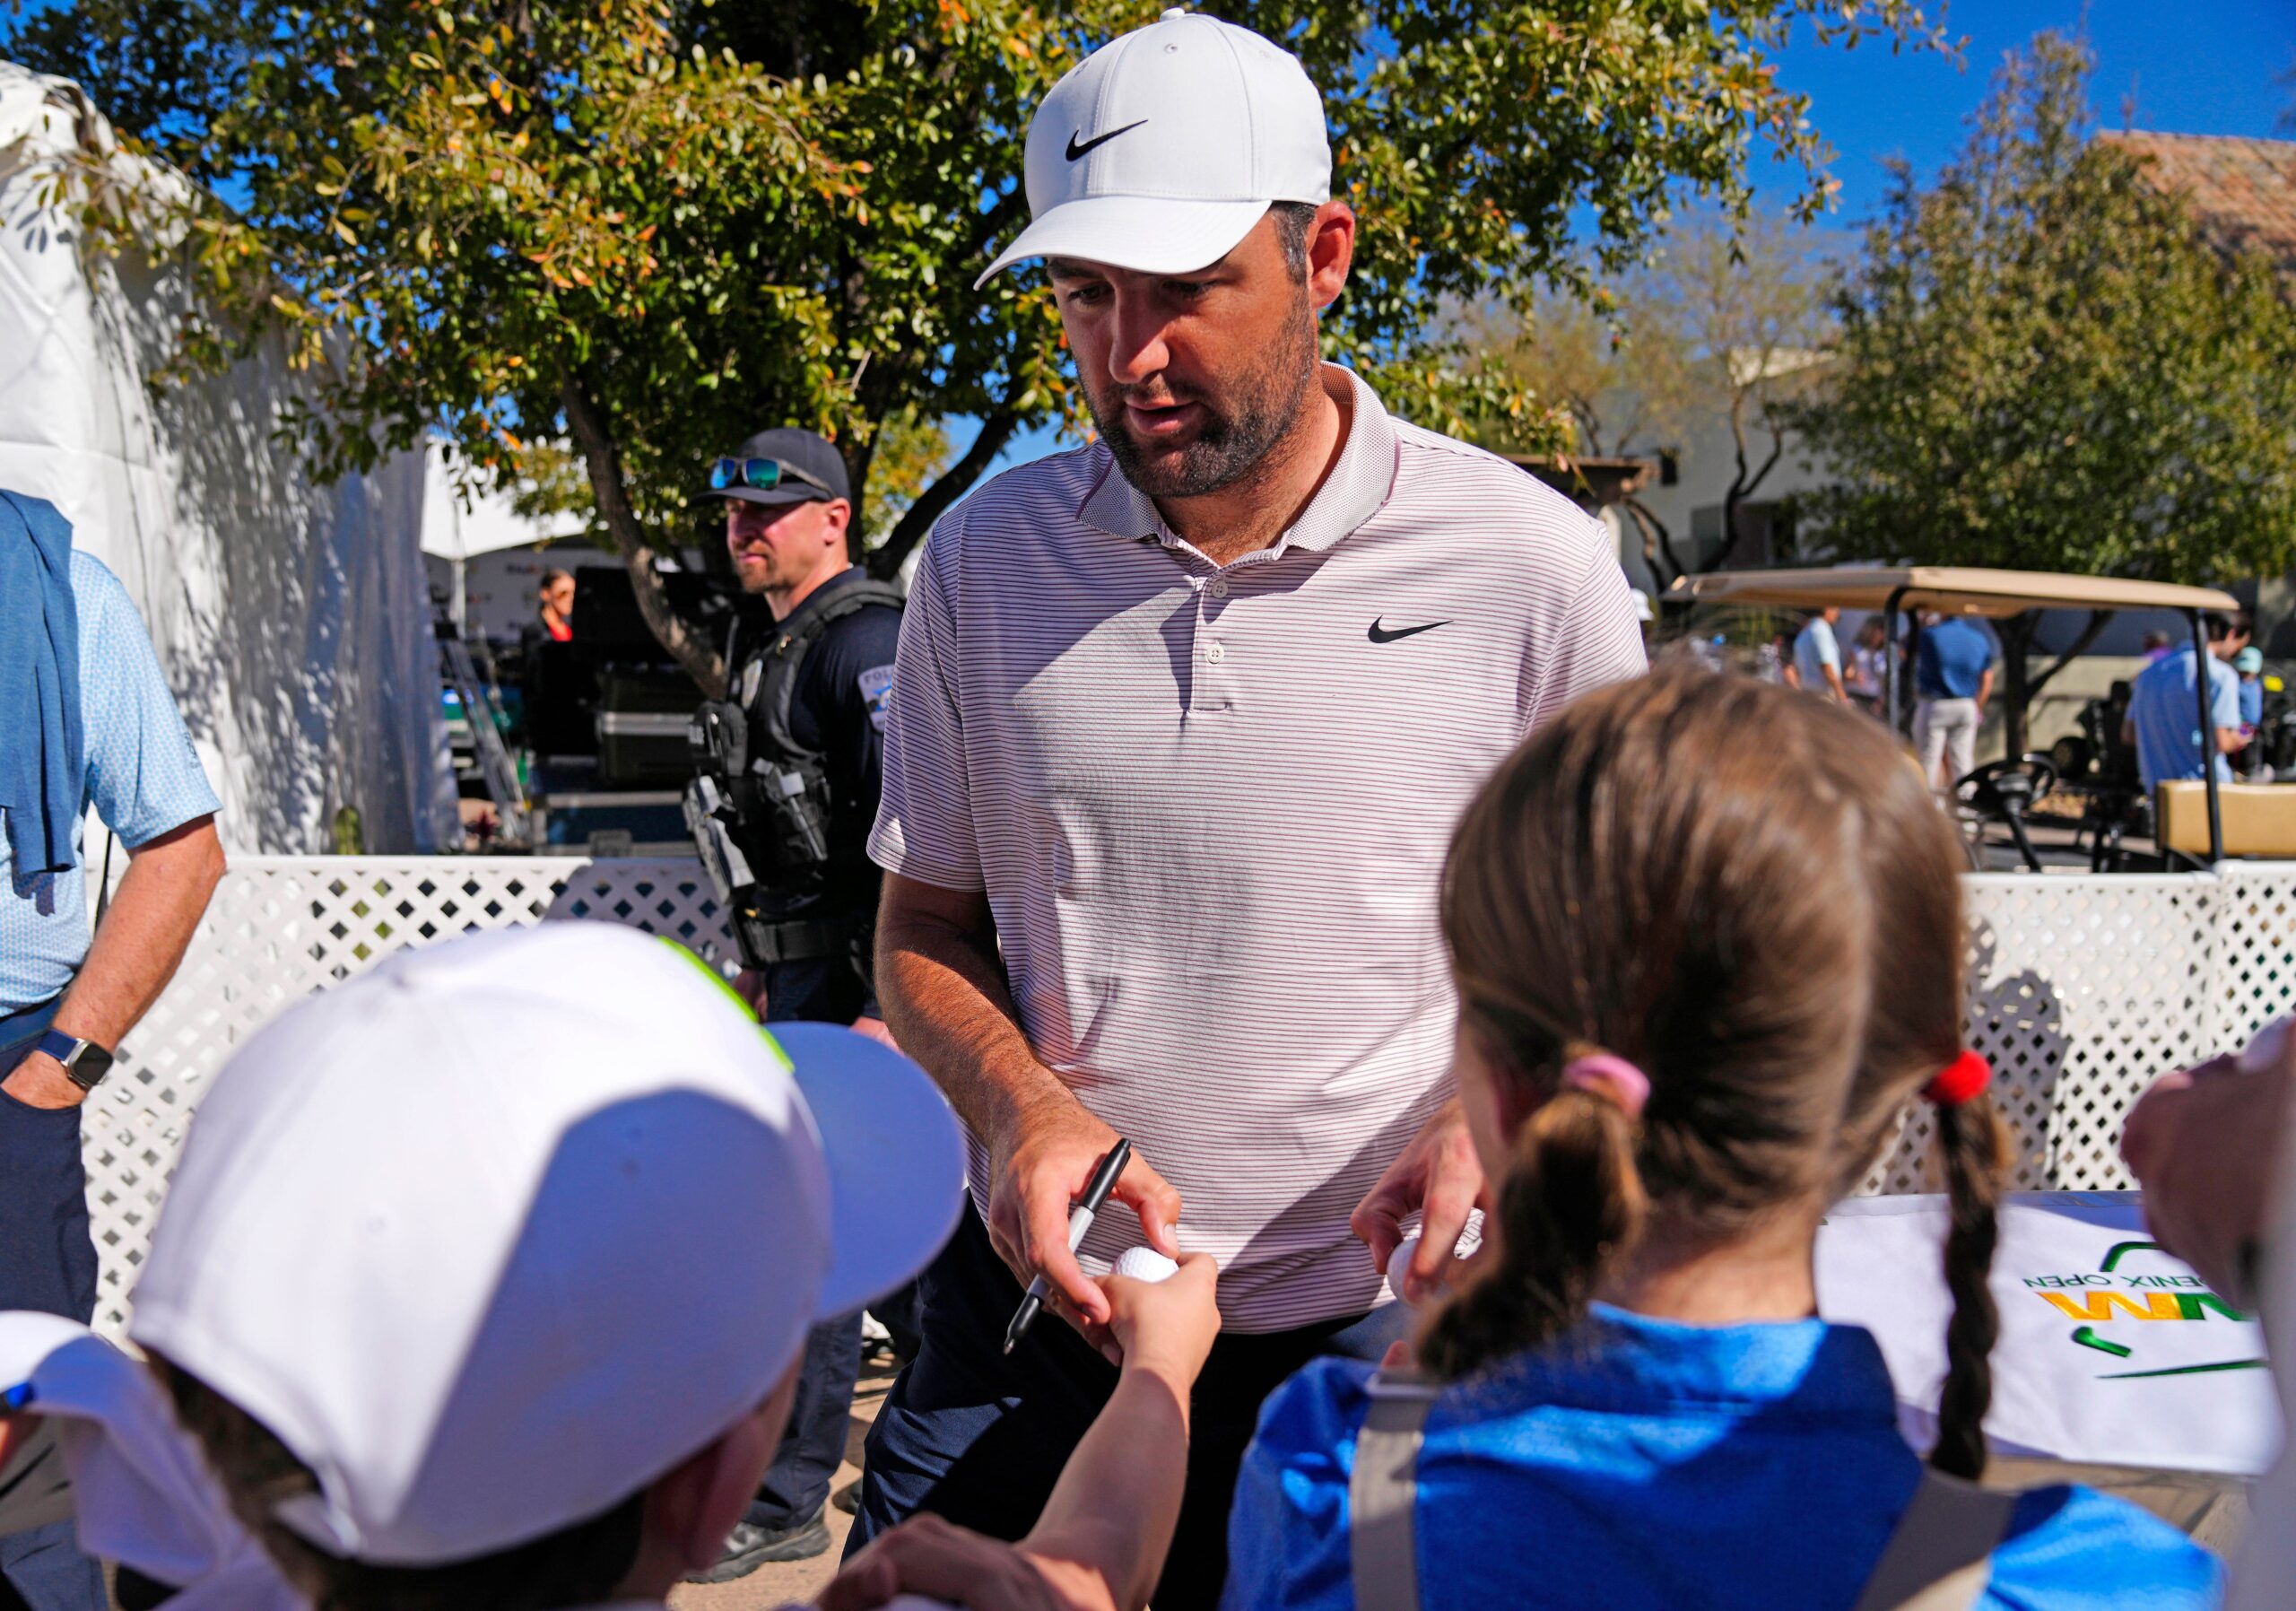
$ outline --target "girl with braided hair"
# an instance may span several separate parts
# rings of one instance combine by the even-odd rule
[[[1500,766],[1456,830],[1439,907],[1460,1000],[1457,1083],[1497,1206],[1460,1287],[1425,1317],[1412,1362],[1316,1361],[1269,1398],[1244,1460],[1231,1522],[1225,1611],[1492,1611],[1498,1607],[1758,1611],[2198,1611],[2222,1598],[2214,1558],[2135,1507],[2072,1486],[1996,1496],[1979,1489],[1996,1315],[1987,1285],[2005,1144],[1981,1061],[1962,1049],[1961,852],[1923,779],[1880,724],[1777,686],[1679,664],[1577,701]],[[1108,1280],[1125,1382],[1069,1464],[1037,1530],[1015,1548],[931,1521],[881,1537],[822,1599],[826,1611],[853,1611],[904,1587],[976,1607],[1137,1607],[1157,1573],[1179,1498],[1187,1386],[1140,1378],[1218,1320],[1200,1269],[1194,1288]],[[1816,1319],[1813,1243],[1823,1214],[1860,1180],[1910,1101],[1935,1102],[1942,1179],[1952,1205],[1944,1266],[1953,1301],[1937,1442],[1925,1461],[1900,1435],[1892,1383],[1870,1334]]]
[[[2135,1508],[2073,1487],[1993,1500],[1964,1482],[1982,1470],[1996,1314],[1987,1286],[2005,1145],[1979,1061],[1961,1049],[1963,927],[1957,844],[1920,779],[1880,726],[1776,687],[1681,666],[1585,697],[1530,740],[1488,782],[1457,829],[1439,908],[1460,997],[1457,1083],[1496,1199],[1482,1255],[1422,1328],[1414,1374],[1327,1358],[1295,1375],[1268,1403],[1237,1490],[1228,1607],[2032,1607],[2213,1606],[2221,1589],[2213,1558]],[[1870,1334],[1816,1319],[1812,1250],[1822,1217],[1864,1174],[1910,1100],[1933,1099],[1952,1223],[1943,1258],[1953,1302],[1939,1440],[1925,1464],[1898,1432],[1892,1386]]]

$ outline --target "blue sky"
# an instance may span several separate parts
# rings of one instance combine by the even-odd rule
[[[2296,84],[2274,82],[2296,63],[2296,0],[1960,0],[1945,12],[1950,32],[1966,39],[1961,66],[1932,53],[1896,55],[1870,43],[1853,51],[1817,46],[1803,30],[1779,57],[1780,82],[1812,97],[1811,120],[1838,152],[1830,170],[1842,184],[1832,225],[1851,228],[1878,210],[1886,192],[1885,161],[1902,157],[1926,178],[1956,152],[2002,55],[2045,28],[2086,32],[2098,60],[2091,91],[2100,127],[2121,126],[2123,97],[2134,97],[2134,127],[2177,133],[2296,137],[2274,126],[2296,100]],[[1764,202],[1782,205],[1799,190],[1800,171],[1761,157],[1752,175]],[[1059,446],[1048,427],[1016,439],[999,460],[998,468],[1039,457]],[[970,441],[971,422],[961,422],[952,431],[956,446]]]

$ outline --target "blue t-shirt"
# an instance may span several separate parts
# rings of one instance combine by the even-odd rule
[[[1811,618],[1797,635],[1794,646],[1795,664],[1805,691],[1826,693],[1831,688],[1823,672],[1828,666],[1839,673],[1842,663],[1837,637],[1831,625],[1821,615]]]
[[[1916,668],[1917,692],[1922,699],[1974,699],[1985,671],[1994,663],[1993,643],[1983,630],[1965,618],[1949,617],[1932,626],[1924,628],[1919,636]]]
[[[2213,754],[2219,780],[2231,781],[2230,765],[2215,744],[2214,736],[2199,732],[2194,678],[2195,650],[2189,643],[2166,654],[2139,673],[2132,684],[2127,721],[2135,727],[2140,776],[2147,791],[2163,780],[2200,779],[2204,743]],[[2213,653],[2207,658],[2212,726],[2234,730],[2241,725],[2238,675]]]
[[[1920,1462],[1898,1432],[1894,1392],[1879,1349],[1866,1330],[1814,1320],[1708,1328],[1657,1321],[1600,1306],[1588,1323],[1554,1346],[1522,1354],[1443,1391],[1431,1408],[1418,1469],[1417,1553],[1421,1602],[1432,1611],[1524,1605],[1607,1611],[1835,1611],[1854,1604],[1920,1481]],[[1299,1372],[1268,1400],[1242,1467],[1231,1520],[1224,1611],[1352,1611],[1348,1485],[1371,1367],[1327,1358]],[[2139,1508],[2077,1487],[2052,1486],[2022,1496],[1992,1562],[1986,1611],[2058,1611],[2142,1605],[2156,1611],[2196,1611],[2219,1603],[2223,1581],[2217,1559]]]
[[[70,573],[79,626],[82,702],[86,757],[83,800],[131,849],[221,806],[205,777],[141,618],[118,579],[94,557],[74,551]],[[18,879],[7,838],[0,833],[0,1014],[47,1001],[64,989],[84,958],[90,940],[86,877],[80,868]],[[73,840],[77,860],[82,828],[75,823]]]

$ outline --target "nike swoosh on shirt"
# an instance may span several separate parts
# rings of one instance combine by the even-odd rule
[[[1390,643],[1451,623],[1447,620],[1399,629],[1385,629],[1382,623],[1383,618],[1376,618],[1369,631],[1369,640],[1376,644]]]
[[[1078,137],[1081,131],[1072,133],[1065,148],[1066,160],[1072,162],[1079,160],[1092,150],[1124,134],[1144,125],[1146,119],[1143,119],[1081,142]]]

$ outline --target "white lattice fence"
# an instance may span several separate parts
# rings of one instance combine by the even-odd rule
[[[128,1040],[117,1075],[91,1099],[84,1128],[91,1206],[103,1267],[98,1324],[117,1329],[186,1120],[206,1079],[236,1045],[287,1003],[344,980],[393,950],[474,929],[568,918],[615,921],[676,937],[722,967],[733,966],[732,945],[712,892],[695,862],[565,858],[248,858],[234,861],[174,982]],[[2000,1070],[1996,1090],[2017,1140],[2019,1189],[2118,1189],[2130,1185],[2115,1149],[2122,1119],[2133,1097],[2162,1072],[2239,1044],[2267,1018],[2296,1009],[2296,866],[2259,866],[2213,876],[1971,877],[1970,1040]],[[1865,1184],[1869,1192],[1935,1190],[1929,1119],[1917,1111]]]
[[[2102,875],[2071,877],[1990,875],[1966,880],[1971,923],[1968,1023],[1970,1044],[1995,1064],[1996,1098],[2015,1144],[2014,1187],[2019,1189],[2120,1189],[2134,1185],[2117,1154],[2121,1123],[2135,1096],[2160,1075],[2197,1060],[2220,1046],[2210,1029],[2219,917],[2226,909],[2228,884],[2209,875]],[[1933,1123],[1918,1104],[1864,1189],[1884,1193],[1937,1191]]]
[[[207,1079],[239,1043],[287,1004],[346,979],[393,951],[469,931],[562,919],[606,919],[674,937],[719,966],[731,966],[734,950],[713,891],[696,862],[572,858],[308,858],[236,857],[172,983],[126,1042],[114,1075],[90,1099],[83,1126],[91,1215],[101,1265],[97,1325],[115,1331],[126,1323],[126,1301],[187,1119]]]

